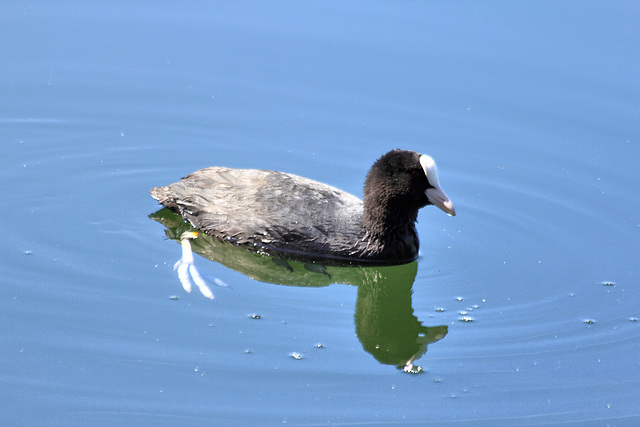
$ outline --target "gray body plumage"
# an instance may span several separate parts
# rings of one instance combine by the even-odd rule
[[[212,167],[195,172],[178,182],[165,187],[158,187],[151,190],[151,195],[162,204],[177,211],[195,227],[217,238],[257,250],[282,252],[294,258],[318,257],[351,260],[359,258],[370,258],[375,252],[363,226],[363,202],[355,196],[331,186],[295,175],[272,171],[234,169],[219,167]]]

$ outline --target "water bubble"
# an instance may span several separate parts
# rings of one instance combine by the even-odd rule
[[[221,287],[229,287],[229,285],[225,282],[218,278],[214,278],[214,280],[215,284]]]
[[[403,369],[403,370],[405,373],[414,374],[418,374],[423,373],[423,369],[420,366],[409,363],[410,364],[405,365]]]

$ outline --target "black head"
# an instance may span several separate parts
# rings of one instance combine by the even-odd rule
[[[369,211],[383,210],[385,217],[401,217],[405,216],[415,221],[418,209],[432,203],[450,215],[456,215],[453,205],[439,185],[437,169],[435,163],[431,157],[411,151],[401,150],[394,150],[387,153],[377,160],[370,170],[365,181],[364,192],[365,213]]]

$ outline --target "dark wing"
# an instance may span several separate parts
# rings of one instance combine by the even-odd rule
[[[364,237],[362,225],[362,202],[357,197],[322,183],[286,173],[268,171],[232,169],[215,167],[198,171],[169,186],[151,189],[151,195],[164,205],[177,211],[195,227],[222,240],[229,240],[237,244],[301,254],[346,257],[356,255],[359,246],[356,242]]]

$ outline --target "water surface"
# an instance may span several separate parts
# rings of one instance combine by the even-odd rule
[[[133,3],[11,2],[0,6],[0,92],[0,174],[4,187],[0,355],[0,416],[7,425],[82,425],[455,424],[492,425],[553,424],[632,425],[640,421],[640,340],[638,161],[640,157],[639,9],[634,2],[360,3],[230,2]],[[380,154],[397,147],[428,153],[437,160],[442,184],[457,208],[454,219],[431,207],[420,212],[421,256],[417,263],[389,268],[313,271],[294,263],[291,271],[268,260],[229,250],[216,259],[208,254],[205,240],[193,242],[199,272],[230,285],[230,289],[212,286],[217,301],[184,291],[173,268],[181,253],[174,239],[180,220],[158,221],[149,188],[170,183],[199,168],[215,165],[282,170],[326,182],[360,196],[365,173]],[[401,365],[414,357],[420,374],[405,373]]]

